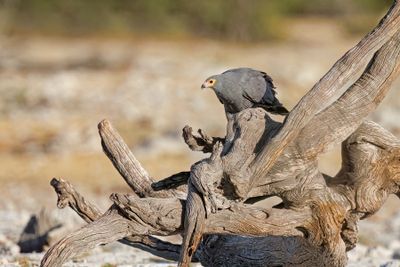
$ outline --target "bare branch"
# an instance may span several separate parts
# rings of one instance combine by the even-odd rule
[[[278,236],[303,236],[303,232],[297,229],[304,227],[306,221],[311,219],[312,213],[308,208],[298,211],[287,209],[280,209],[257,207],[249,205],[244,205],[233,202],[229,209],[221,210],[220,212],[210,215],[205,231],[207,234],[230,234],[246,236],[265,236],[269,235]],[[247,227],[241,227],[245,225]]]
[[[188,266],[200,242],[196,256],[205,266],[325,266],[344,267],[347,262],[346,251],[354,247],[357,241],[357,221],[377,212],[390,193],[400,196],[400,140],[375,124],[362,121],[380,102],[400,70],[400,4],[395,0],[392,8],[376,28],[343,56],[319,82],[306,94],[287,118],[283,125],[270,119],[262,109],[247,109],[229,118],[227,140],[225,146],[203,133],[194,136],[190,127],[185,127],[183,135],[186,142],[192,149],[213,152],[211,156],[192,165],[191,171],[171,176],[165,185],[170,181],[182,183],[189,175],[187,200],[178,199],[186,194],[175,190],[155,192],[151,186],[153,180],[141,166],[118,134],[107,121],[100,122],[99,129],[104,150],[120,173],[136,194],[132,195],[113,193],[110,198],[115,204],[103,215],[99,217],[99,211],[69,186],[62,187],[59,179],[52,182],[59,196],[59,207],[69,205],[86,221],[94,221],[77,232],[69,235],[51,248],[42,261],[42,266],[59,266],[74,254],[98,244],[117,240],[133,246],[142,246],[153,253],[176,259],[179,247],[154,239],[150,235],[166,236],[181,233],[184,237],[179,258],[180,266]],[[317,156],[331,145],[348,137],[342,144],[343,161],[341,172],[334,178],[322,174],[318,169]],[[278,195],[283,200],[280,205],[268,209],[255,205],[243,204],[248,198],[263,198]]]
[[[246,259],[243,263],[255,266],[275,265],[280,262],[305,262],[309,265],[323,265],[344,266],[346,262],[345,251],[353,247],[356,240],[357,229],[356,224],[359,218],[376,212],[390,193],[400,193],[400,170],[399,166],[400,150],[400,142],[392,135],[374,123],[364,123],[346,142],[346,150],[344,159],[346,163],[337,179],[336,183],[332,183],[332,188],[323,188],[312,191],[313,197],[307,201],[300,198],[301,205],[295,204],[294,208],[268,209],[231,202],[229,207],[210,214],[205,225],[204,234],[211,234],[254,236],[261,237],[257,239],[241,237],[228,237],[220,238],[213,235],[206,238],[201,250],[196,255],[203,263],[212,262],[217,263],[224,253],[223,249],[231,247],[230,252],[238,252],[225,260],[226,264],[234,264]],[[166,245],[168,250],[166,257],[176,260],[178,246],[173,246],[146,238],[149,234],[168,235],[182,231],[183,225],[181,220],[184,209],[184,203],[175,198],[167,199],[148,198],[119,194],[114,194],[111,198],[117,206],[113,207],[123,219],[128,218],[130,233],[133,242],[140,242],[157,255],[163,255],[162,246]],[[100,231],[102,239],[105,229],[101,224],[88,231],[80,231],[63,240],[50,250],[43,261],[44,266],[58,266],[58,260],[63,261],[82,250],[81,240],[93,231]],[[99,241],[90,239],[85,241],[82,245],[93,246],[99,243],[114,240],[109,238],[115,234],[107,233],[107,237]],[[84,199],[80,197],[58,197],[66,203],[75,203],[65,199]],[[361,163],[370,162],[373,158],[374,164],[370,166]],[[254,253],[259,250],[261,258],[257,259]],[[277,236],[277,240],[270,237],[260,238],[267,235]],[[115,229],[120,236],[121,224]],[[289,255],[284,254],[289,250],[294,252]],[[266,257],[264,253],[271,253],[271,257]],[[243,248],[250,247],[254,248],[249,251]],[[350,213],[350,207],[357,208]],[[67,246],[67,252],[60,247]],[[126,235],[124,242],[129,241]],[[272,245],[274,252],[269,251]],[[82,206],[82,210],[90,210]],[[356,194],[355,190],[362,190]]]
[[[183,129],[182,135],[186,144],[188,145],[191,150],[197,151],[201,151],[205,153],[209,153],[212,152],[214,144],[217,142],[224,142],[224,138],[212,137],[208,136],[203,130],[199,129],[198,132],[199,135],[194,135],[191,127],[186,125]]]
[[[58,197],[57,204],[58,208],[62,209],[68,206],[76,212],[82,219],[88,223],[93,221],[99,217],[102,214],[98,208],[93,204],[84,199],[82,195],[78,193],[72,185],[67,181],[61,178],[53,178],[50,183],[56,192]]]
[[[88,201],[66,180],[59,178],[52,178],[51,184],[55,190],[58,196],[57,206],[62,209],[66,207],[67,205],[76,212],[84,220],[88,223],[90,223],[102,216],[102,214],[97,207]],[[179,261],[180,245],[175,245],[171,243],[163,241],[154,237],[140,235],[142,236],[128,236],[118,241],[124,244],[144,250],[157,256],[172,260]],[[193,261],[198,261],[197,256],[195,256]]]
[[[297,147],[299,151],[305,158],[310,157],[314,157],[336,144],[341,142],[355,130],[359,127],[363,119],[367,117],[378,105],[383,99],[390,88],[394,80],[398,77],[400,70],[400,31],[398,31],[395,36],[382,47],[375,55],[362,75],[337,101],[314,117],[301,132],[296,140]],[[318,128],[318,132],[314,130]]]
[[[154,181],[148,174],[135,157],[121,137],[108,120],[104,120],[99,123],[98,127],[102,142],[102,146],[105,153],[126,182],[138,196],[143,197],[149,196],[154,197],[162,197],[162,198],[174,196],[185,196],[182,192],[173,190],[167,191],[154,191],[151,186]]]
[[[132,234],[129,220],[126,219],[118,214],[116,210],[110,210],[110,211],[95,221],[72,233],[66,236],[50,248],[44,256],[41,262],[41,267],[60,267],[66,261],[75,255],[94,248],[96,246],[109,243],[123,238]]]
[[[398,25],[400,25],[400,3],[396,0],[386,15],[375,29],[362,39],[356,46],[351,49],[340,59],[339,59],[323,78],[304,96],[290,113],[286,119],[284,125],[278,134],[262,150],[253,161],[254,172],[252,176],[252,184],[269,171],[285,148],[295,139],[305,125],[320,111],[328,104],[334,101],[336,95],[341,93],[348,82],[355,80],[355,75],[366,66],[366,60],[370,59],[374,53],[384,45],[398,30]]]
[[[164,199],[156,198],[139,198],[134,195],[117,193],[113,193],[110,198],[125,217],[139,224],[142,229],[141,235],[153,235],[164,236],[178,234],[183,228],[182,210],[184,209],[185,201],[174,198],[168,198]]]

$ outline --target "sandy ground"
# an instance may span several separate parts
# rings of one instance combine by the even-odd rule
[[[223,108],[211,91],[200,91],[200,85],[206,77],[233,67],[248,66],[268,72],[274,79],[281,100],[290,110],[297,102],[343,53],[357,42],[358,37],[347,37],[331,22],[319,20],[295,22],[287,42],[262,44],[232,44],[202,40],[97,39],[0,36],[0,195],[0,266],[36,266],[43,254],[20,254],[15,244],[30,215],[45,207],[54,217],[66,224],[54,239],[84,224],[71,210],[56,210],[56,196],[48,184],[52,176],[63,177],[69,180],[86,196],[104,210],[110,205],[108,197],[111,192],[128,192],[126,186],[101,151],[96,124],[107,117],[120,132],[135,154],[152,176],[160,178],[182,170],[188,170],[191,164],[204,155],[188,151],[181,139],[181,130],[186,124],[203,129],[212,135],[223,136],[225,127]],[[350,266],[400,266],[396,259],[400,258],[400,216],[397,199],[391,198],[380,212],[360,225],[360,245],[349,254]],[[68,266],[167,266],[171,264],[146,253],[116,244],[111,244],[87,253],[73,260]],[[398,81],[384,102],[370,117],[400,137],[400,86]],[[321,157],[320,168],[333,176],[340,166],[339,146],[334,151]]]

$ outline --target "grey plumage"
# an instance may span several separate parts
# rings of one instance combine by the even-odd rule
[[[223,104],[227,113],[233,114],[248,108],[257,107],[262,107],[267,111],[274,114],[286,115],[288,111],[279,101],[276,97],[276,91],[271,77],[264,72],[248,68],[239,68],[226,71],[221,74],[211,76],[203,83],[202,88],[209,88],[213,89],[221,103]]]

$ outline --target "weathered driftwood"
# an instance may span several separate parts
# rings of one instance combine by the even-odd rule
[[[75,189],[69,182],[61,178],[52,178],[51,183],[58,196],[57,206],[62,209],[68,206],[74,210],[80,217],[88,223],[90,223],[98,219],[102,214],[96,206],[88,201],[78,192]],[[142,236],[139,235],[135,236],[128,236],[118,241],[127,245],[145,250],[155,255],[168,259],[177,260],[179,255],[180,247],[150,236]],[[86,242],[83,238],[80,242]]]
[[[190,127],[185,127],[183,135],[186,143],[194,150],[212,153],[210,157],[193,164],[190,172],[182,172],[157,185],[131,153],[122,139],[107,120],[98,125],[104,151],[135,193],[129,194],[111,194],[111,200],[115,203],[103,214],[87,201],[67,182],[61,179],[53,179],[52,184],[59,196],[58,207],[70,206],[89,224],[76,232],[69,234],[52,247],[43,258],[41,266],[60,266],[73,255],[97,245],[119,240],[125,244],[141,248],[161,257],[179,261],[179,266],[188,266],[190,261],[199,260],[204,266],[345,266],[347,261],[346,251],[353,249],[357,242],[357,221],[375,213],[391,193],[400,196],[400,141],[380,126],[365,119],[381,101],[400,72],[400,4],[395,0],[392,8],[376,28],[343,56],[332,68],[302,99],[283,123],[274,122],[262,109],[247,109],[233,117],[233,141],[224,143],[224,139],[210,137],[201,132],[194,136]],[[333,178],[318,171],[317,162],[319,155],[342,142],[342,170]],[[282,198],[282,203],[271,209],[252,204],[271,195]],[[156,239],[151,235],[166,236],[183,234],[183,247]],[[189,186],[174,188],[186,181]]]

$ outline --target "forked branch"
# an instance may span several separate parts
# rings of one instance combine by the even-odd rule
[[[334,228],[340,233],[341,225],[330,225],[336,218],[345,217],[350,223],[355,221],[346,215],[346,207],[357,207],[361,208],[350,212],[357,214],[371,214],[380,207],[389,193],[399,193],[400,170],[398,158],[400,158],[400,142],[386,131],[372,123],[363,124],[347,141],[344,163],[352,163],[345,165],[333,186],[333,191],[327,188],[320,192],[327,199],[319,204],[317,194],[312,200],[313,208],[300,207],[277,209],[270,209],[233,202],[225,209],[209,215],[204,231],[209,236],[203,240],[202,250],[196,252],[196,259],[200,259],[205,266],[220,263],[223,267],[236,264],[258,266],[282,264],[282,259],[295,265],[304,262],[307,266],[321,264],[325,261],[333,266],[343,266],[345,262],[345,249],[336,251],[339,246],[329,237]],[[166,243],[161,243],[148,236],[149,234],[164,235],[174,234],[182,230],[183,202],[177,199],[141,198],[133,195],[113,194],[115,205],[110,211],[116,210],[118,214],[113,216],[122,216],[122,220],[128,219],[130,231],[121,242],[133,241],[139,247],[166,258],[176,260],[179,247]],[[94,228],[87,227],[76,235],[72,234],[58,243],[47,253],[42,266],[59,266],[71,256],[83,250],[79,239],[94,231],[108,231],[108,220],[103,219],[104,225],[95,224]],[[72,186],[60,178],[52,183],[64,204],[59,206],[69,205],[87,220],[97,216],[88,202],[74,190]],[[345,224],[342,237],[350,238],[348,248],[352,245],[355,229],[351,224]],[[91,239],[85,243],[85,249],[106,241],[111,241],[110,236],[100,235],[101,239]],[[372,197],[377,205],[372,207],[365,205],[373,202],[354,199],[356,195],[362,195],[367,198]],[[224,237],[213,234],[251,236],[260,238],[255,239],[242,237]],[[366,169],[364,163],[374,159],[374,170]],[[366,192],[354,195],[356,188],[375,188]],[[123,225],[112,225],[117,228],[116,236],[125,235],[117,229],[123,229]],[[320,220],[329,215],[334,216],[323,224]],[[228,259],[223,256],[227,250],[233,253]],[[350,173],[353,180],[347,187],[346,182]],[[329,244],[333,251],[320,249]],[[346,199],[360,204],[341,203]],[[374,192],[387,192],[387,194],[370,195]],[[284,254],[289,250],[294,252],[289,255]],[[343,194],[336,200],[335,194]],[[251,251],[245,250],[246,247],[253,247]],[[63,251],[62,247],[68,247],[68,251]],[[263,253],[272,253],[268,257]],[[359,152],[366,153],[363,157]]]
[[[247,109],[233,116],[233,134],[228,147],[222,147],[222,139],[212,138],[201,132],[196,136],[188,126],[184,130],[184,139],[191,149],[214,153],[210,157],[193,164],[190,172],[182,172],[169,178],[182,184],[188,179],[189,183],[186,202],[186,192],[181,190],[156,191],[157,185],[141,166],[120,136],[107,120],[98,125],[104,151],[135,194],[112,194],[113,206],[103,215],[64,181],[54,179],[52,183],[59,196],[59,208],[68,205],[90,224],[77,232],[67,236],[49,250],[42,262],[42,266],[58,266],[83,248],[117,240],[135,246],[140,246],[157,255],[157,251],[166,249],[168,253],[158,255],[176,260],[180,248],[180,266],[188,266],[193,255],[207,266],[345,266],[347,261],[346,251],[354,247],[357,240],[357,221],[377,212],[390,193],[400,196],[400,142],[392,135],[374,123],[363,121],[381,101],[400,71],[400,4],[396,0],[385,17],[374,30],[343,56],[331,69],[300,101],[282,124],[274,121],[261,109]],[[334,178],[322,174],[318,169],[318,156],[332,146],[342,142],[343,162],[341,172]],[[248,198],[259,199],[277,195],[283,201],[277,208],[265,208],[255,205],[243,204]],[[151,235],[169,236],[180,233],[184,236],[183,247],[177,246],[155,239]]]
[[[52,178],[51,184],[57,194],[58,198],[57,204],[58,208],[62,209],[68,206],[78,214],[85,222],[90,223],[96,220],[102,216],[102,214],[96,206],[88,201],[73,187],[71,183],[60,178]],[[123,244],[137,248],[139,248],[152,254],[170,260],[178,261],[180,250],[180,246],[167,242],[151,236],[145,236],[141,235],[139,236],[131,235],[119,240]],[[193,261],[197,261],[196,255]]]

